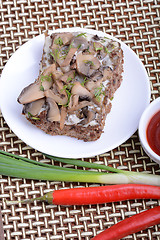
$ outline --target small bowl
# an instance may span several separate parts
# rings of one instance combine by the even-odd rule
[[[138,133],[139,131],[139,136],[141,144],[144,150],[149,157],[153,160],[159,164],[160,164],[160,156],[153,151],[149,145],[149,142],[148,144],[146,133],[148,125],[152,117],[159,111],[160,111],[160,97],[157,98],[157,99],[150,103],[148,107],[145,110],[142,115],[140,119]]]

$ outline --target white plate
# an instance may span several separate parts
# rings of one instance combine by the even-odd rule
[[[22,110],[22,106],[17,102],[17,98],[24,87],[33,82],[37,78],[39,71],[39,61],[40,63],[43,47],[44,39],[44,35],[39,35],[21,46],[13,55],[5,66],[0,83],[0,104],[2,113],[8,125],[18,137],[33,148],[45,153],[56,156],[68,158],[74,158],[89,157],[101,154],[111,150],[115,148],[127,140],[137,129],[140,117],[144,110],[148,105],[150,101],[150,88],[148,76],[142,63],[133,51],[123,43],[121,42],[124,53],[124,66],[123,81],[120,88],[117,91],[113,100],[113,106],[111,112],[107,117],[104,132],[101,136],[100,139],[94,142],[87,142],[64,136],[52,136],[48,135],[28,122],[25,117],[21,114]],[[57,31],[84,31],[93,34],[97,34],[100,36],[105,36],[117,40],[109,35],[95,30],[75,28],[68,29],[62,29]]]

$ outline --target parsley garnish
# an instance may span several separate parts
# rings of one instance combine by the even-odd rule
[[[95,51],[98,51],[103,49],[103,47],[96,47],[96,43],[95,42],[93,43]]]
[[[87,33],[83,33],[79,34],[75,37],[79,37],[82,36],[87,37],[86,34]]]
[[[57,45],[62,46],[63,45],[63,41],[60,37],[56,39],[55,38],[54,43]]]
[[[48,75],[41,75],[40,80],[41,82],[45,81],[49,81],[49,83],[52,79],[52,74]]]
[[[53,58],[56,63],[58,58],[59,60],[59,49],[54,49],[54,53],[50,52],[50,54]]]
[[[83,62],[88,65],[93,66],[94,66],[94,63],[92,61],[88,60],[84,60]]]
[[[86,78],[88,77],[85,77],[83,81],[82,83],[81,81],[81,84],[84,88],[85,83],[90,80]]]
[[[34,120],[40,120],[40,118],[33,116],[29,111],[28,113],[28,117]]]
[[[71,76],[70,75],[67,79],[67,82],[69,82],[73,80]]]
[[[97,101],[100,102],[101,100],[100,96],[103,94],[104,96],[105,94],[103,90],[103,84],[100,85],[102,86],[95,88],[94,96],[95,95]]]
[[[41,83],[40,88],[41,91],[44,91],[44,86],[43,88],[42,82],[47,81],[49,81],[49,83],[52,79],[52,74],[48,75],[41,75],[40,80]]]
[[[66,107],[68,106],[72,93],[71,95],[71,90],[74,84],[75,83],[68,83],[67,85],[63,85],[65,86],[60,90],[63,92],[65,90],[67,94],[68,98],[68,100],[66,104],[63,106]],[[69,79],[73,79],[70,77],[69,76],[67,80]]]
[[[110,50],[109,52],[107,47],[105,47],[105,53],[106,51],[109,55],[111,53]]]

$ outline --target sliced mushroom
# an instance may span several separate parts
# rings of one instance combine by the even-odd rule
[[[56,66],[54,62],[53,64],[52,64],[43,71],[42,75],[47,76],[45,75],[49,75],[55,72],[56,68]]]
[[[92,102],[86,101],[81,101],[83,102],[79,102],[77,106],[76,104],[76,106],[69,109],[68,110],[69,113],[71,113],[78,110],[87,106],[91,106],[94,104]]]
[[[73,37],[73,34],[68,32],[69,33],[56,33],[52,35],[53,39],[53,44],[56,44],[56,41],[59,37],[62,41],[62,45],[66,45],[70,43]]]
[[[38,81],[37,81],[33,83],[23,89],[19,96],[17,100],[19,103],[24,104],[29,103],[42,98],[44,97],[44,93],[41,89],[41,83]]]
[[[80,95],[71,95],[68,106],[70,108],[74,108],[77,104],[78,106],[79,96]]]
[[[73,86],[71,92],[71,94],[75,95],[84,96],[85,96],[91,99],[93,95],[84,87],[79,83],[81,82],[76,81]]]
[[[54,74],[53,72],[52,75],[54,80],[58,80],[63,76],[63,72],[59,70],[55,70]]]
[[[74,55],[77,50],[77,48],[71,48],[68,53],[62,64],[59,66],[64,67],[65,67],[69,65],[70,65],[70,63]]]
[[[70,71],[66,73],[62,75],[64,76],[61,76],[60,80],[66,83],[67,82],[68,83],[72,80],[74,79],[75,75],[75,71],[73,70]]]
[[[72,46],[82,51],[83,50],[88,49],[89,45],[89,44],[86,38],[81,36],[77,37],[76,36],[73,38],[72,45]]]
[[[83,119],[80,123],[84,125],[89,123],[93,120],[94,120],[96,116],[95,112],[88,110],[87,115],[87,117]]]
[[[95,73],[96,70],[99,69],[100,65],[100,63],[98,59],[93,55],[88,55],[90,54],[83,55],[82,52],[77,55],[76,63],[77,65],[77,69],[78,73],[89,77],[94,73]]]
[[[54,91],[50,89],[44,92],[44,93],[47,98],[51,98],[56,102],[61,105],[63,105],[67,104],[68,100],[68,98],[64,95],[56,94],[53,92]]]
[[[49,97],[48,96],[46,100],[49,106],[49,108],[47,114],[47,120],[52,122],[56,121],[60,121],[60,113],[57,103],[54,101],[55,100]]]
[[[43,99],[40,99],[30,103],[24,105],[22,112],[23,114],[27,114],[28,112],[32,115],[34,116],[38,114],[40,113],[38,112],[40,112],[42,108],[45,103],[45,98],[41,98]]]

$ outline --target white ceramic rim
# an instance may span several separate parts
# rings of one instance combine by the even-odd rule
[[[146,133],[147,127],[149,123],[149,122],[154,115],[160,110],[160,97],[159,97],[152,102],[150,104],[145,110],[142,115],[139,123],[139,127],[138,130],[140,139],[142,143],[150,155],[153,156],[153,160],[156,159],[158,161],[160,161],[160,156],[153,151],[149,145],[146,137]]]

